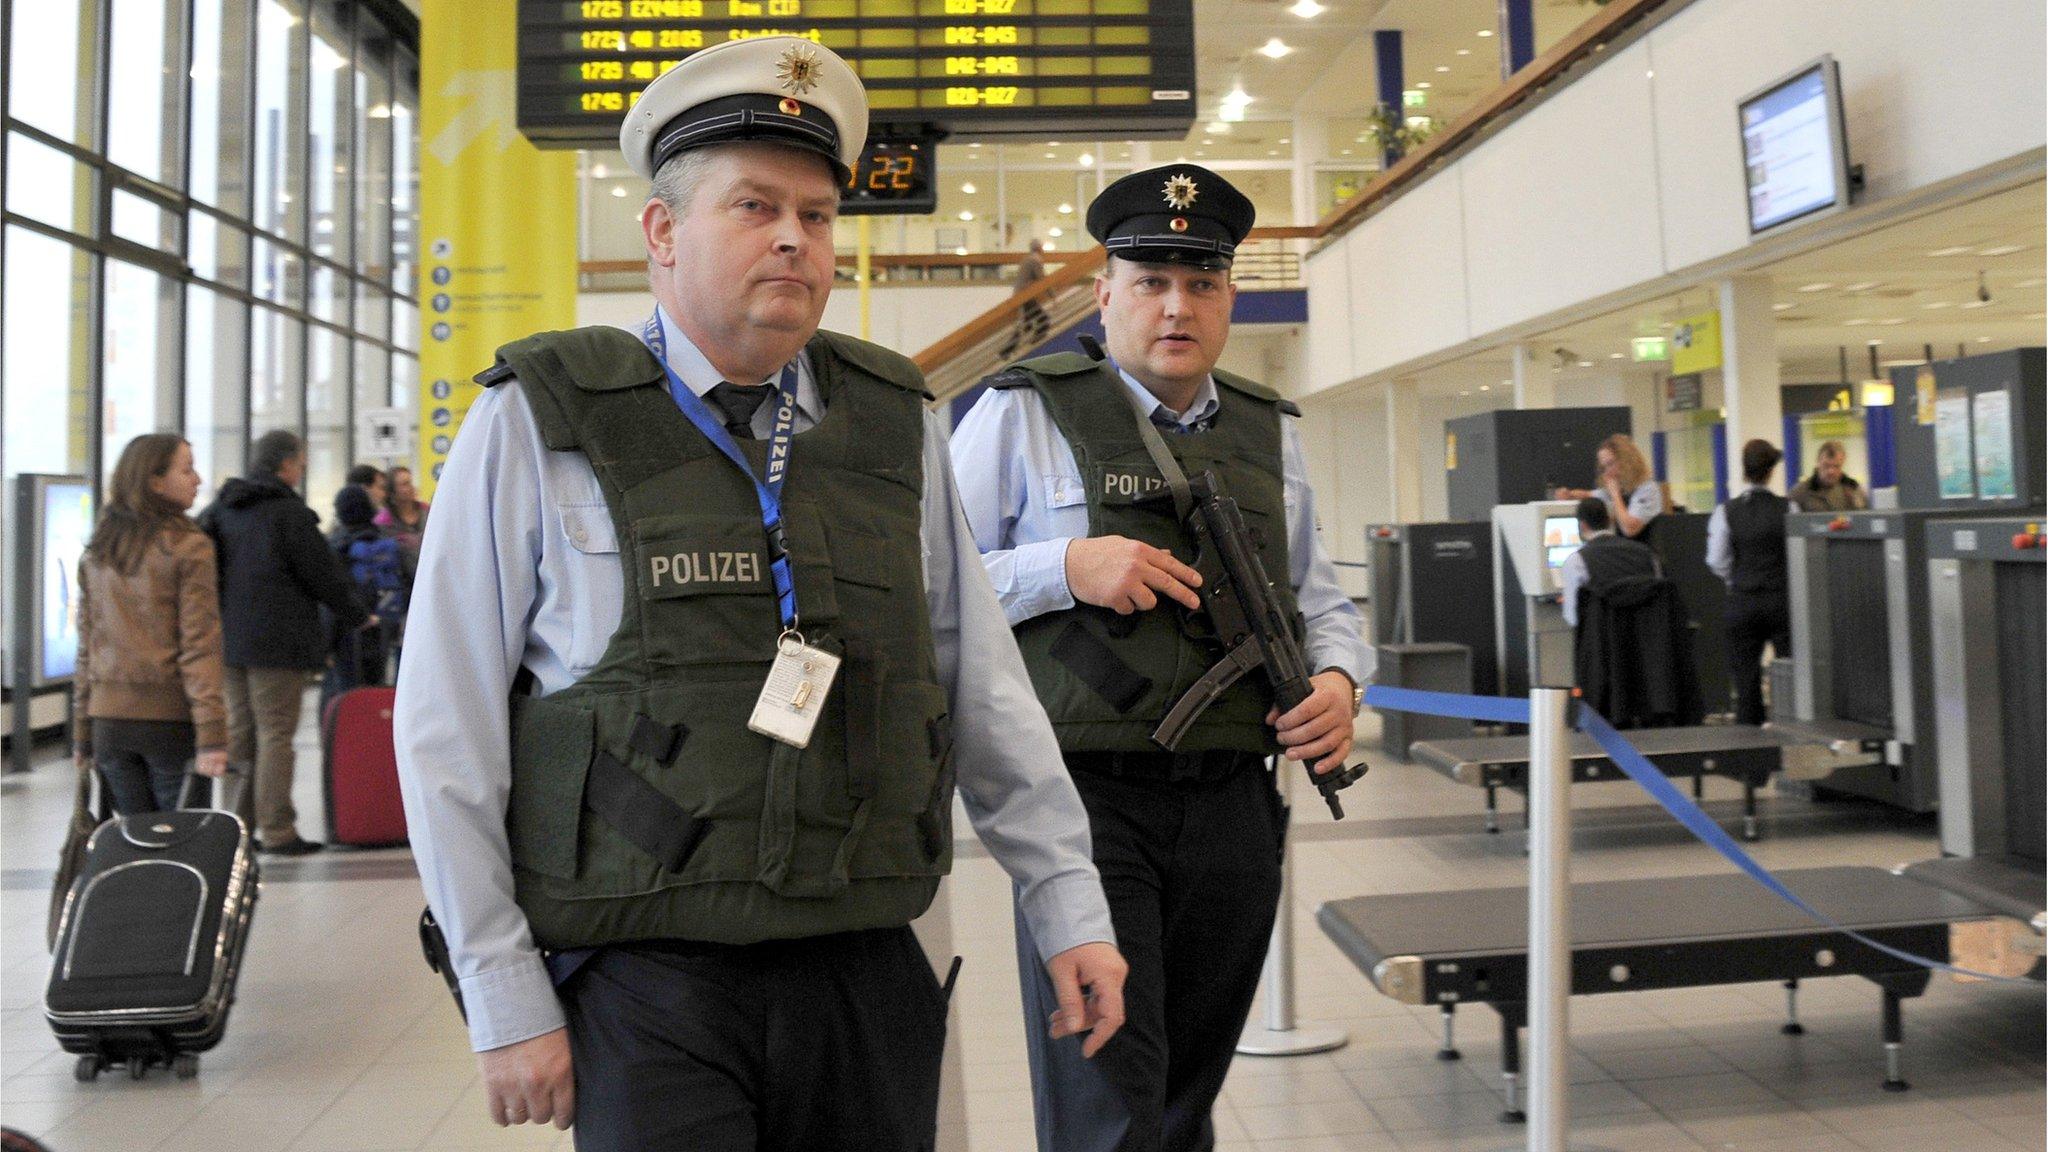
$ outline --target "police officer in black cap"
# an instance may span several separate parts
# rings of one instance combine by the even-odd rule
[[[1178,163],[1133,174],[1109,186],[1091,205],[1086,222],[1109,256],[1096,284],[1107,356],[1062,353],[1026,361],[1001,372],[952,437],[953,459],[970,526],[1090,817],[1094,853],[1129,970],[1124,1028],[1090,1062],[1066,1039],[1031,1037],[1031,1063],[1041,1152],[1208,1149],[1215,1141],[1211,1113],[1253,998],[1275,917],[1286,816],[1265,759],[1276,752],[1321,772],[1339,769],[1350,747],[1358,697],[1372,666],[1356,610],[1341,590],[1318,536],[1293,407],[1270,388],[1219,369],[1235,295],[1229,268],[1255,217],[1252,203],[1216,173]],[[1166,494],[1160,452],[1184,475],[1215,472],[1260,532],[1262,560],[1287,608],[1301,612],[1315,691],[1301,706],[1279,716],[1262,676],[1242,678],[1207,710],[1172,754],[1150,740],[1163,714],[1221,654],[1186,619],[1201,607],[1194,543]],[[1042,1018],[1054,1009],[1048,985],[1023,962],[1026,1018]],[[1020,960],[1033,952],[1031,926],[1018,920]]]

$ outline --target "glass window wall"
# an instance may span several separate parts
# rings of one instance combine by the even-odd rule
[[[83,474],[102,487],[125,442],[146,431],[179,431],[192,443],[207,502],[225,479],[243,471],[251,438],[276,427],[301,433],[309,442],[308,502],[324,513],[357,451],[353,419],[360,408],[412,403],[418,377],[413,277],[417,203],[418,24],[402,9],[379,10],[348,0],[22,0],[0,4],[1,163],[0,168],[0,461],[8,478],[24,472]],[[3,566],[0,618],[15,611],[11,568]]]

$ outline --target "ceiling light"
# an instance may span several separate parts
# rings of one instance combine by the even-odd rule
[[[976,186],[970,182],[961,184],[960,190],[963,194],[974,195],[977,190]]]
[[[1208,134],[1227,134],[1230,130],[1229,125],[1218,120],[1204,124],[1204,132]]]
[[[1273,37],[1257,50],[1263,55],[1271,59],[1280,59],[1292,53],[1294,49],[1279,38]]]
[[[1484,38],[1491,38],[1495,33],[1489,29],[1482,29],[1477,32],[1477,36]]]
[[[1857,317],[1843,321],[1843,326],[1869,326],[1873,322],[1868,318]]]
[[[1092,167],[1095,162],[1095,158],[1092,154],[1084,153],[1078,157],[1078,164],[1082,167]]]
[[[983,145],[978,140],[973,142],[969,142],[968,147],[973,148],[979,148]]]
[[[614,186],[611,191],[611,195],[616,198],[623,198],[627,196],[627,190],[622,186]]]
[[[1206,150],[1199,149],[1195,152],[1195,156],[1199,158],[1206,158]]]
[[[1925,303],[1920,306],[1926,310],[1941,310],[1951,308],[1955,306],[1954,301],[1938,300]]]
[[[599,179],[605,179],[608,175],[608,169],[606,165],[602,163],[593,164],[589,174],[594,178]]]
[[[1976,338],[1976,342],[1981,343],[1988,343],[1991,341],[1991,337],[1987,336],[1980,336]]]
[[[1074,210],[1071,203],[1063,202],[1058,205],[1057,210],[1061,215],[1071,215]]]
[[[1478,387],[1481,392],[1490,391],[1492,385],[1482,384]]]
[[[1042,243],[1044,251],[1052,251],[1056,250],[1056,245],[1052,240],[1048,240]],[[1055,229],[1053,231],[1055,235],[1058,235],[1059,230]]]
[[[1990,301],[1978,300],[1972,300],[1960,304],[1959,307],[1965,309],[1976,309],[1989,306]]]
[[[1447,66],[1437,66],[1434,70],[1438,73],[1448,73],[1451,69]]]
[[[1291,143],[1291,138],[1283,137],[1278,139],[1277,143],[1281,145],[1287,145]],[[2019,286],[2025,286],[2024,284]]]
[[[1971,246],[1967,245],[1958,245],[1932,250],[1927,253],[1930,257],[1945,257],[1968,254],[1972,251]]]
[[[1870,281],[1865,281],[1852,284],[1845,285],[1843,290],[1847,292],[1858,292],[1867,291],[1878,286],[1878,282]]]
[[[1991,257],[2011,254],[2022,250],[2024,246],[2015,244],[2007,244],[1979,249],[1978,254],[1984,256]]]
[[[1276,157],[1280,154],[1277,149],[1267,150],[1267,155],[1270,157]]]
[[[960,256],[964,256],[968,255],[968,250],[964,245],[954,250],[956,255]]]
[[[1472,394],[1470,390],[1462,390],[1457,394],[1461,397],[1468,397]]]
[[[962,209],[958,214],[958,218],[962,221],[972,221],[975,215],[969,210]]]
[[[1882,325],[1887,326],[1895,326],[1902,325],[1906,322],[1904,318],[1887,318],[1878,322]]]
[[[1471,50],[1469,49],[1461,48],[1456,51],[1456,54],[1460,56],[1465,56],[1470,54]]]
[[[1424,90],[1430,89],[1432,86],[1431,82],[1427,81],[1421,81],[1416,84],[1416,88]]]
[[[1060,237],[1064,235],[1063,229],[1059,227],[1053,227],[1048,229],[1048,235],[1054,238]]]
[[[1583,368],[1589,368],[1593,366],[1592,361],[1583,360],[1577,361],[1577,366]]]
[[[1231,105],[1246,106],[1253,102],[1253,98],[1238,84],[1222,98],[1222,103],[1227,106]]]
[[[1621,352],[1614,352],[1609,355],[1609,359],[1624,359],[1626,354]]]
[[[1048,151],[1043,154],[1045,159],[1052,160],[1056,158],[1056,152]]]
[[[1797,306],[1792,302],[1777,302],[1772,305],[1773,310],[1781,312],[1789,310]]]
[[[1816,282],[1801,286],[1796,290],[1802,293],[1812,293],[1825,291],[1835,286],[1830,282]]]
[[[2041,287],[2044,283],[2044,279],[2040,277],[2035,277],[2015,282],[2012,287],[2024,289],[2028,288]],[[1282,143],[1287,142],[1283,140]]]
[[[1287,9],[1292,14],[1302,19],[1311,19],[1325,11],[1326,7],[1315,0],[1296,0],[1298,1]]]
[[[1346,156],[1352,155],[1352,149],[1346,148],[1340,150],[1340,154]]]
[[[1044,144],[1048,147],[1057,147],[1059,143],[1057,140],[1047,140]]]

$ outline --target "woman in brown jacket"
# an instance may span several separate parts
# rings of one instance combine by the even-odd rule
[[[175,809],[188,761],[203,775],[218,777],[226,772],[226,723],[222,689],[223,659],[213,542],[186,516],[200,488],[190,444],[176,434],[156,433],[137,437],[125,447],[115,468],[107,504],[80,564],[79,649],[75,680],[76,756],[95,764],[119,814]]]

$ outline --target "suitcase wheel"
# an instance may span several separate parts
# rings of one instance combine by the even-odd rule
[[[103,1066],[101,1060],[97,1055],[87,1054],[79,1056],[74,1068],[74,1077],[76,1081],[89,1083],[96,1079]]]
[[[196,1077],[199,1070],[200,1060],[198,1053],[184,1052],[176,1055],[172,1062],[172,1069],[177,1079],[188,1080]]]
[[[140,1055],[131,1055],[126,1062],[126,1069],[131,1079],[140,1080],[144,1078],[150,1065],[147,1057]]]

